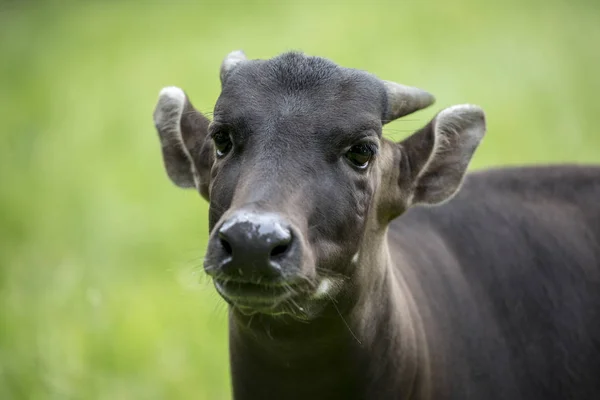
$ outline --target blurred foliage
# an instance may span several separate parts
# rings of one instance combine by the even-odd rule
[[[600,161],[600,135],[595,125],[600,89],[600,3],[596,1],[428,1],[327,2],[314,0],[282,2],[253,0],[244,2],[24,1],[0,2],[0,376],[0,399],[229,399],[229,382],[226,337],[226,309],[201,271],[202,253],[207,240],[206,203],[193,192],[174,189],[165,176],[151,116],[160,87],[173,84],[185,88],[196,106],[209,114],[219,91],[218,67],[225,54],[241,47],[251,58],[267,58],[291,48],[326,57],[343,65],[367,70],[381,77],[429,89],[439,100],[434,107],[389,125],[387,135],[399,140],[428,121],[441,107],[466,102],[479,104],[487,111],[489,130],[472,166],[573,161],[584,162]]]

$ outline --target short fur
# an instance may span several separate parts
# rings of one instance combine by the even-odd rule
[[[292,52],[269,60],[248,60],[238,51],[221,65],[222,88],[211,123],[193,108],[184,93],[171,89],[161,94],[155,115],[168,174],[179,187],[194,185],[210,203],[209,226],[211,233],[204,268],[215,280],[230,279],[261,288],[261,277],[252,277],[253,263],[241,261],[224,277],[228,254],[219,235],[222,225],[246,210],[249,216],[267,215],[290,226],[298,252],[283,257],[281,278],[285,284],[296,278],[312,283],[272,313],[261,311],[249,316],[227,293],[232,386],[235,400],[289,399],[556,400],[587,400],[600,398],[600,166],[561,165],[496,169],[465,174],[471,157],[486,132],[483,110],[473,105],[459,105],[440,111],[432,121],[399,144],[382,138],[382,126],[390,120],[430,105],[433,97],[418,89],[387,83],[365,72],[340,67],[327,60]],[[349,148],[368,139],[378,150],[364,170],[353,166],[347,156]],[[212,139],[216,135],[231,139],[231,149],[217,157]]]

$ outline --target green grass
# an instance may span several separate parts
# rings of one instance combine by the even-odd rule
[[[229,399],[225,308],[200,270],[207,237],[206,205],[197,194],[175,189],[166,178],[151,117],[159,89],[167,84],[184,87],[197,107],[209,113],[219,92],[218,67],[225,54],[241,47],[252,58],[270,57],[291,48],[327,57],[343,65],[368,70],[384,78],[422,87],[437,95],[436,106],[390,125],[386,133],[398,140],[425,123],[442,107],[465,102],[480,104],[487,113],[489,132],[473,163],[473,167],[527,163],[600,161],[600,132],[596,127],[600,109],[600,4],[596,1],[379,1],[375,3],[306,1],[302,2],[147,2],[13,2],[0,4],[0,239],[0,399]]]

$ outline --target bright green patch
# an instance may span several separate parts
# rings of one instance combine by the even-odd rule
[[[250,57],[270,57],[292,48],[327,57],[343,65],[364,69],[390,80],[423,87],[435,94],[439,102],[432,108],[391,124],[386,134],[398,140],[425,123],[440,107],[465,102],[480,104],[488,114],[489,132],[475,159],[474,167],[552,161],[600,162],[600,131],[596,128],[599,111],[600,75],[600,8],[597,1],[382,1],[365,3],[316,1],[280,2],[254,1],[225,4],[221,2],[80,2],[14,2],[0,7],[0,98],[2,121],[0,132],[0,399],[225,399],[229,397],[225,307],[201,272],[202,253],[207,239],[206,205],[196,194],[175,189],[166,179],[151,116],[160,87],[176,84],[186,89],[196,106],[209,113],[219,91],[218,66],[228,52],[242,47]]]

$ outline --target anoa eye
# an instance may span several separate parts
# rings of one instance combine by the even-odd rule
[[[230,151],[232,147],[232,143],[231,138],[228,132],[223,131],[219,131],[211,135],[215,146],[216,152],[217,157],[222,157],[226,155]]]
[[[365,169],[375,154],[377,149],[376,145],[369,143],[363,143],[352,146],[347,152],[345,156],[354,166],[360,169]]]

